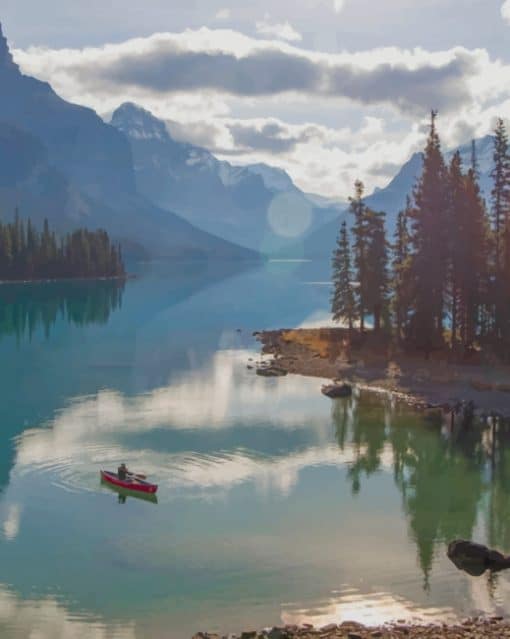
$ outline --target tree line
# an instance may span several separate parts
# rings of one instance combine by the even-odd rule
[[[358,325],[363,332],[367,315],[373,316],[374,331],[385,330],[403,344],[422,350],[428,355],[431,351],[447,347],[457,351],[470,351],[475,348],[490,347],[505,357],[510,357],[510,156],[508,136],[504,121],[499,118],[494,132],[493,185],[489,204],[482,198],[474,141],[470,166],[464,169],[459,150],[454,154],[449,164],[445,162],[436,125],[437,114],[433,110],[427,142],[423,155],[423,170],[404,208],[398,215],[393,242],[388,242],[384,227],[385,213],[373,211],[365,204],[363,183],[356,181],[354,196],[350,198],[350,211],[354,219],[350,234],[346,222],[342,223],[332,260],[333,278],[332,311],[334,320],[345,322],[351,330]]]
[[[59,238],[50,228],[45,218],[42,231],[37,230],[29,218],[25,224],[16,211],[14,221],[10,223],[0,224],[0,280],[17,280],[110,277],[125,277],[125,270],[120,246],[112,244],[106,231],[102,230],[90,231],[82,228]]]

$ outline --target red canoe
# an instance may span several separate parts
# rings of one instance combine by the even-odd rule
[[[117,473],[109,471],[101,470],[100,473],[102,479],[110,484],[130,490],[153,494],[158,490],[158,485],[150,483],[134,476],[130,476],[124,480],[119,479]]]

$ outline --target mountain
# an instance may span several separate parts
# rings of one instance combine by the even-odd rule
[[[416,182],[422,171],[423,163],[423,157],[421,153],[415,153],[402,167],[397,174],[385,188],[375,190],[372,194],[365,198],[366,204],[373,210],[386,212],[386,226],[388,238],[392,238],[396,224],[398,212],[404,208],[407,196],[411,195]],[[341,222],[345,219],[350,227],[351,221],[347,206],[338,216],[290,247],[286,248],[282,254],[289,257],[322,258],[330,256],[334,248]],[[488,201],[492,187],[492,179],[490,175],[492,169],[494,137],[488,135],[475,141],[480,185],[483,197]],[[463,165],[467,169],[471,164],[472,144],[470,143],[459,147]],[[449,162],[456,149],[445,152],[445,161]]]
[[[255,257],[254,253],[196,228],[175,214],[155,205],[137,191],[130,143],[115,127],[105,123],[93,110],[66,102],[55,93],[49,84],[22,74],[14,62],[0,25],[0,205],[2,217],[10,217],[17,205],[22,217],[30,217],[39,222],[47,215],[55,228],[63,232],[81,226],[104,228],[129,251],[155,256],[239,259]]]
[[[136,186],[143,195],[162,208],[170,208],[201,229],[218,235],[238,244],[267,253],[280,249],[339,215],[339,207],[330,203],[324,204],[299,190],[285,171],[262,164],[235,166],[219,160],[206,149],[173,139],[165,123],[134,103],[124,103],[113,113],[111,124],[129,139],[134,159]]]

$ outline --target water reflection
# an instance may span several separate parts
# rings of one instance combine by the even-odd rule
[[[441,424],[426,423],[417,428],[415,420],[409,419],[409,414],[389,398],[375,398],[365,393],[362,397],[355,397],[336,403],[333,414],[339,448],[354,447],[355,458],[348,471],[352,494],[360,494],[363,480],[380,471],[383,466],[391,465],[395,484],[401,493],[403,510],[408,521],[410,535],[417,545],[419,563],[424,576],[424,585],[427,589],[436,550],[456,538],[472,539],[478,532],[477,526],[481,516],[486,522],[488,543],[505,550],[509,549],[510,477],[508,470],[508,454],[509,426],[502,423],[491,429],[480,424],[459,434],[454,440],[441,430]]]
[[[2,387],[9,401],[2,431],[5,439],[0,456],[0,560],[5,588],[0,588],[0,625],[4,636],[58,636],[59,628],[69,636],[155,637],[190,637],[201,627],[224,633],[285,622],[310,621],[319,625],[348,618],[374,622],[404,617],[456,618],[480,610],[492,613],[510,610],[510,580],[506,574],[475,579],[456,570],[445,555],[446,543],[455,537],[473,538],[508,551],[510,542],[510,461],[507,454],[508,430],[502,425],[454,436],[387,397],[362,393],[333,403],[319,393],[322,381],[291,376],[279,380],[259,378],[245,366],[256,354],[250,331],[265,326],[297,325],[328,307],[328,287],[305,285],[292,272],[283,277],[263,269],[225,278],[209,273],[162,274],[129,282],[118,310],[101,326],[78,328],[68,314],[53,326],[49,339],[2,340]],[[119,495],[98,484],[98,469],[117,466],[121,460],[158,479],[158,508],[130,496]],[[3,601],[12,607],[2,626]],[[305,278],[304,282],[321,282],[319,276]],[[27,327],[13,334],[30,335]]]
[[[102,487],[116,494],[118,499],[117,500],[119,504],[125,504],[129,498],[136,499],[156,504],[159,502],[156,494],[143,493],[139,491],[135,491],[115,486],[101,479],[100,483]]]
[[[43,284],[9,284],[0,286],[0,336],[14,335],[19,339],[27,336],[30,340],[37,328],[42,328],[47,338],[52,327],[60,317],[72,325],[81,326],[88,324],[106,324],[111,314],[121,306],[124,287],[124,280],[78,280],[74,282],[50,282]]]
[[[108,623],[88,613],[71,614],[57,597],[48,596],[39,598],[22,598],[6,586],[0,585],[0,626],[2,637],[37,637],[37,639],[66,639],[71,637],[75,639],[108,639],[112,637],[122,637],[122,639],[136,639],[135,623]]]

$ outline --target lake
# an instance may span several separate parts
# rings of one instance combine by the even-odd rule
[[[232,264],[162,264],[139,264],[137,278],[122,285],[109,281],[0,286],[0,381],[2,389],[2,445],[0,449],[0,635],[4,638],[187,638],[199,630],[231,632],[279,624],[308,622],[320,625],[354,619],[371,624],[393,619],[452,619],[479,611],[505,614],[510,608],[510,580],[505,573],[472,577],[457,570],[445,555],[447,541],[457,537],[474,538],[510,552],[510,456],[506,451],[507,433],[474,432],[460,442],[452,439],[440,428],[384,395],[357,393],[351,398],[333,402],[320,394],[321,380],[293,377],[262,379],[246,366],[259,357],[253,330],[320,324],[328,320],[327,266],[301,262],[273,262],[252,267]],[[99,468],[115,469],[122,460],[159,484],[157,503],[119,495],[99,483]]]

